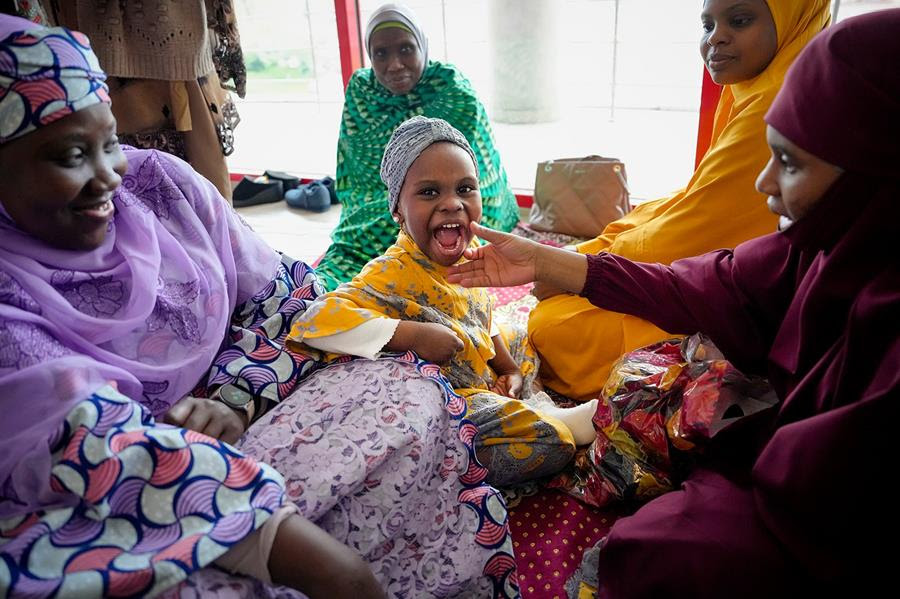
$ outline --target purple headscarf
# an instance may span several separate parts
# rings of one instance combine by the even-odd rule
[[[848,170],[879,176],[900,176],[900,79],[897,75],[900,49],[900,14],[897,9],[878,11],[844,21],[839,25],[826,30],[811,42],[787,73],[783,87],[765,117],[766,122],[803,149],[833,164]]]
[[[98,103],[110,103],[104,74],[86,36],[61,27],[44,28],[24,19],[0,14],[0,143],[19,137],[76,111]]]
[[[49,487],[52,439],[67,411],[106,383],[113,382],[122,393],[146,405],[157,417],[188,393],[207,372],[225,337],[232,310],[271,281],[279,256],[259,239],[224,201],[212,185],[179,159],[158,152],[124,149],[130,169],[113,197],[116,213],[103,244],[92,252],[55,249],[20,230],[6,214],[0,211],[0,392],[3,414],[0,425],[0,518],[60,503]],[[0,16],[0,24],[6,32],[11,17]],[[73,51],[82,48],[73,36]],[[43,53],[50,61],[57,54]]]

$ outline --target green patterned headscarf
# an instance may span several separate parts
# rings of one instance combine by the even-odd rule
[[[416,87],[408,94],[396,96],[378,82],[371,68],[360,69],[354,73],[347,87],[337,154],[336,191],[342,206],[340,221],[332,236],[332,244],[316,269],[328,291],[332,290],[358,273],[369,260],[381,254],[397,240],[398,227],[392,219],[388,206],[388,190],[380,178],[380,163],[386,146],[394,129],[405,120],[417,115],[444,119],[464,135],[473,149],[478,162],[483,210],[482,225],[509,232],[518,221],[518,207],[496,149],[488,115],[469,82],[455,67],[430,61]]]

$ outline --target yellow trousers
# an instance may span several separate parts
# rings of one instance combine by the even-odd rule
[[[670,337],[668,333],[639,318],[600,309],[578,296],[564,294],[540,301],[530,315],[528,326],[530,342],[540,357],[540,379],[547,387],[577,401],[586,401],[598,397],[613,364],[625,353]]]

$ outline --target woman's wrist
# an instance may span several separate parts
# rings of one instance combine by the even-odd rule
[[[539,282],[550,283],[552,275],[552,253],[549,253],[550,247],[543,244],[538,244],[534,255],[535,271],[535,282]],[[548,268],[548,262],[550,262],[550,268]]]
[[[224,404],[233,410],[241,419],[244,425],[245,430],[249,427],[258,411],[256,403],[252,395],[244,390],[232,385],[227,384],[221,386],[211,393],[209,397]]]
[[[587,270],[587,260],[585,255],[563,249],[540,245],[535,254],[535,280],[558,288],[571,293],[578,294],[582,291],[585,283]]]

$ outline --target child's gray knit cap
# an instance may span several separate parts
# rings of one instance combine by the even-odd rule
[[[444,120],[417,115],[400,124],[394,131],[385,149],[380,170],[381,178],[388,188],[389,194],[389,206],[391,214],[396,212],[401,189],[410,166],[424,150],[434,143],[443,141],[453,143],[466,150],[473,162],[477,173],[478,165],[475,155],[464,135]]]

